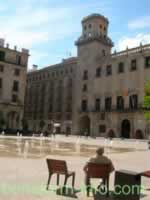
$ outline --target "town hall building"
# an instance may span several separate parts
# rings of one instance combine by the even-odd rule
[[[65,133],[83,135],[87,134],[94,137],[97,136],[110,136],[126,138],[148,138],[150,133],[148,125],[144,117],[144,111],[142,107],[144,96],[144,88],[147,81],[150,77],[150,44],[142,45],[142,43],[137,47],[119,52],[112,53],[112,48],[114,45],[108,34],[109,22],[107,18],[99,14],[92,14],[82,19],[82,32],[80,37],[76,40],[75,44],[77,47],[77,56],[62,60],[61,63],[38,70],[33,71],[28,73],[25,106],[25,118],[28,120],[29,128],[33,130],[40,130],[41,121],[44,121],[43,130],[53,131],[55,127],[57,133]]]

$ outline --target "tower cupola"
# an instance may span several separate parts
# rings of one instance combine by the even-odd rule
[[[82,34],[76,43],[76,45],[79,45],[83,43],[88,42],[92,40],[98,40],[107,45],[112,47],[113,45],[113,44],[111,40],[108,36],[108,28],[109,22],[107,18],[99,14],[93,14],[88,16],[84,18],[83,17],[82,24]]]

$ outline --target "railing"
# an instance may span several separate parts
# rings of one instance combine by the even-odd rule
[[[112,57],[113,58],[125,55],[136,53],[143,52],[149,50],[150,50],[150,44],[146,44],[148,45],[141,45],[137,47],[130,49],[126,49],[126,50],[114,53],[111,55]]]
[[[109,109],[102,108],[99,110],[93,109],[89,109],[85,110],[79,109],[79,113],[87,113],[91,112],[96,113],[111,112],[117,112],[121,113],[124,112],[122,113],[127,112],[135,112],[139,111],[150,110],[150,107],[149,109],[145,108],[140,104],[136,107],[134,108],[127,107],[123,108],[118,108],[115,106],[113,106]]]

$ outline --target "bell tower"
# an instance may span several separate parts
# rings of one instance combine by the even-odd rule
[[[83,18],[82,23],[82,33],[78,40],[77,39],[76,44],[78,47],[78,51],[80,47],[85,45],[88,46],[85,44],[92,44],[90,43],[95,42],[99,43],[99,55],[104,56],[110,54],[111,50],[111,49],[113,46],[113,44],[111,40],[108,36],[108,28],[109,22],[107,18],[99,14],[93,14]],[[98,49],[96,48],[95,50],[97,51]]]
[[[112,41],[108,36],[108,28],[109,22],[107,18],[99,14],[93,14],[86,17],[82,19],[82,31],[81,35],[76,42],[77,49],[77,53],[78,51],[76,74],[77,72],[76,81],[75,92],[74,117],[73,122],[74,120],[74,129],[77,133],[81,132],[82,117],[84,116],[89,119],[90,125],[86,127],[89,134],[92,134],[91,130],[94,131],[94,116],[92,110],[94,109],[95,95],[95,76],[97,67],[104,66],[105,62],[110,58],[111,54],[111,49],[113,45]],[[81,124],[79,121],[81,118]]]

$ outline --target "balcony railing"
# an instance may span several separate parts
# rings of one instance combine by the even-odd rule
[[[111,58],[116,58],[117,57],[126,55],[131,54],[137,53],[141,52],[150,51],[150,44],[146,44],[148,45],[141,45],[137,47],[131,49],[123,50],[125,51],[116,52],[111,55],[113,57]]]
[[[82,113],[86,113],[91,112],[95,113],[108,112],[120,112],[118,113],[127,112],[134,112],[141,111],[150,110],[150,107],[149,109],[145,108],[141,105],[138,105],[138,106],[134,108],[127,107],[120,109],[122,108],[117,108],[116,106],[112,106],[111,109],[108,109],[102,108],[99,110],[93,109],[89,109],[85,110],[79,109],[79,112]]]

